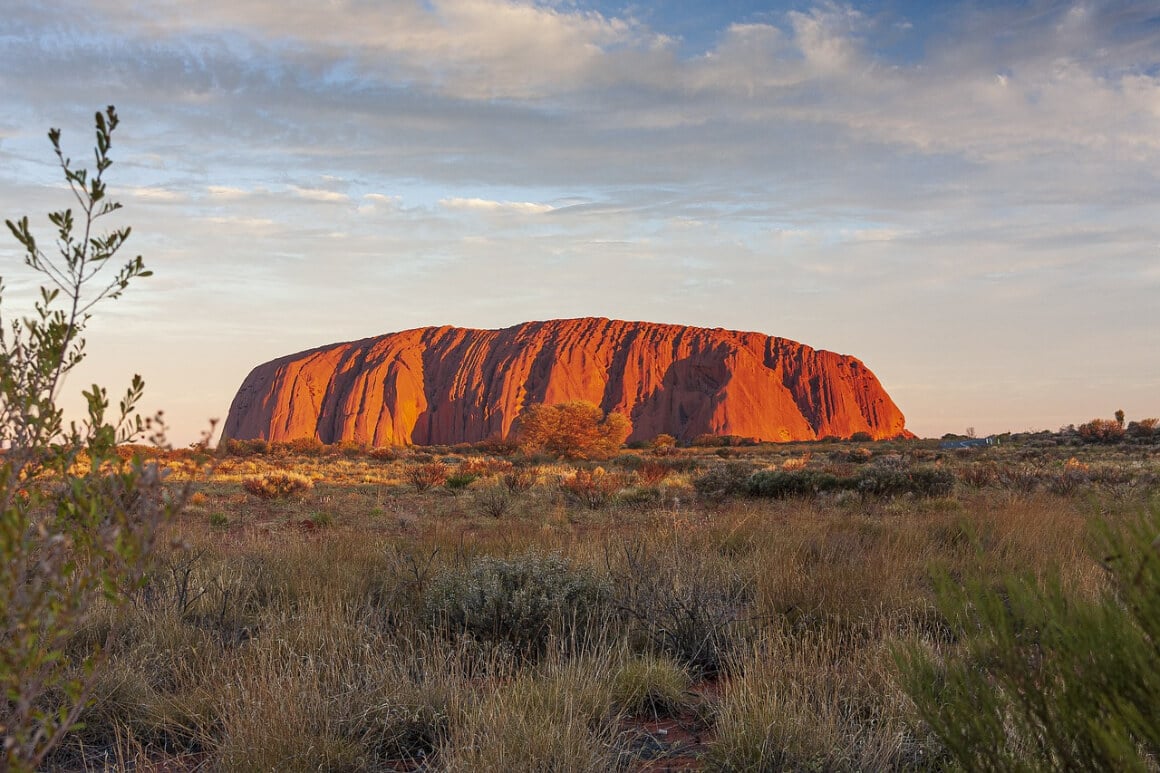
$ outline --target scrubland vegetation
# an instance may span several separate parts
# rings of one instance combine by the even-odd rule
[[[976,714],[968,750],[989,742],[1012,756],[994,769],[1064,767],[1065,759],[1038,738],[1052,726],[1018,719],[1019,686],[1051,697],[1055,681],[1064,692],[1054,710],[1082,725],[1099,715],[1047,648],[1053,630],[1036,604],[1008,602],[1010,620],[969,600],[957,606],[944,586],[998,589],[1011,601],[1042,590],[1081,616],[1131,607],[1129,589],[1146,553],[1128,544],[1111,558],[1099,535],[1157,526],[1160,444],[1090,444],[1055,434],[1021,437],[996,447],[942,452],[933,441],[636,449],[600,462],[571,462],[464,447],[362,451],[352,446],[228,444],[183,514],[170,523],[149,579],[122,604],[92,607],[66,647],[74,656],[100,645],[104,654],[91,702],[53,761],[67,768],[156,763],[208,770],[619,770],[939,769],[973,763],[947,728]],[[1106,637],[1144,637],[1122,646],[1145,663],[1109,661],[1103,689],[1155,664],[1154,629],[1090,621],[1093,652]],[[1015,656],[1023,681],[982,699],[1002,671],[975,685],[966,677]],[[1145,769],[1155,766],[1157,739],[1134,728],[1124,736]],[[980,625],[1009,625],[1010,653]],[[984,706],[998,725],[977,720]]]

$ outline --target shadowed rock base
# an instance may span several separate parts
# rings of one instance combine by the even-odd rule
[[[648,440],[663,432],[687,441],[703,434],[738,436],[766,441],[806,440],[865,432],[877,440],[905,434],[904,417],[873,374],[860,360],[759,333],[591,318],[526,323],[499,330],[428,327],[317,348],[260,365],[247,376],[234,399],[223,431],[226,438],[278,441],[311,438],[327,443],[351,441],[373,445],[449,444],[507,437],[524,406],[581,399],[628,416],[633,428],[629,440]]]

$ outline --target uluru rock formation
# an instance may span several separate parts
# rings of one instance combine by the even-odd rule
[[[507,436],[525,405],[583,400],[626,415],[633,425],[630,440],[648,440],[664,432],[686,441],[703,434],[732,435],[768,441],[804,440],[866,432],[877,440],[905,434],[904,417],[873,374],[860,360],[759,333],[591,318],[526,323],[498,330],[427,327],[317,348],[259,365],[245,379],[232,403],[224,429],[225,438],[279,441],[310,438],[329,443],[352,441],[378,446],[409,444],[452,444]]]

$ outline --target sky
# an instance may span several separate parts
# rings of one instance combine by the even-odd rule
[[[45,213],[69,205],[45,132],[59,126],[66,152],[79,162],[91,159],[93,113],[111,103],[121,116],[107,176],[111,195],[125,206],[114,222],[134,228],[125,257],[141,254],[154,273],[96,311],[87,331],[87,360],[65,385],[67,403],[94,381],[119,394],[136,372],[146,379],[145,407],[165,410],[173,443],[184,446],[226,413],[238,385],[257,363],[317,346],[428,325],[496,328],[531,320],[594,316],[756,331],[855,356],[870,366],[919,436],[1051,429],[1124,410],[1129,419],[1160,416],[1160,6],[1153,0],[1038,2],[838,2],[479,0],[4,0],[0,35],[0,218],[30,217],[44,244],[52,244]],[[7,232],[0,234],[5,320],[26,312],[35,283]]]

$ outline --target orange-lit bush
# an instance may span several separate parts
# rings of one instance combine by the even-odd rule
[[[243,488],[252,495],[267,498],[281,498],[308,491],[313,488],[313,481],[308,477],[296,472],[281,470],[276,470],[260,475],[246,477],[242,482]]]
[[[1096,418],[1078,427],[1077,432],[1084,441],[1095,443],[1114,443],[1120,441],[1125,433],[1123,425],[1114,420]]]
[[[626,417],[615,412],[605,416],[599,407],[591,403],[580,401],[572,401],[555,405],[539,404],[528,406],[520,416],[517,436],[521,449],[527,454],[545,454],[561,458],[576,459],[605,459],[616,453],[630,433],[630,426]]]

